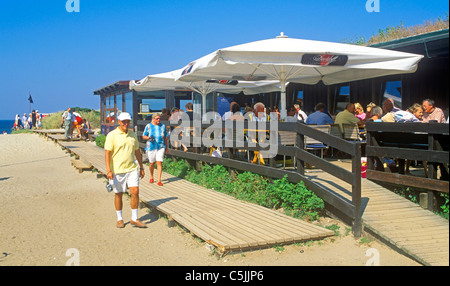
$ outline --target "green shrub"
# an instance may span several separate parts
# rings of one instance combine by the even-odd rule
[[[96,145],[102,148],[104,148],[105,140],[106,140],[106,136],[104,134],[100,134],[102,135],[97,136],[95,140]]]
[[[443,193],[439,194],[445,199],[445,201],[443,205],[441,206],[442,212],[442,216],[447,219],[449,219],[449,194]]]

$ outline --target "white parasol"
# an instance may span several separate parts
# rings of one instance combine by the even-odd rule
[[[241,92],[245,94],[252,94],[272,92],[280,90],[279,82],[274,80],[262,81],[248,81],[204,79],[202,80],[190,82],[182,81],[175,81],[176,75],[181,74],[182,69],[174,71],[146,76],[146,77],[138,81],[131,80],[129,84],[130,89],[133,89],[137,91],[153,91],[162,90],[185,89],[189,89],[202,95],[202,109],[203,114],[206,114],[206,95],[215,91],[233,94],[237,94]]]
[[[327,85],[389,75],[415,72],[419,61],[424,57],[420,55],[368,47],[337,43],[297,39],[289,38],[281,33],[281,35],[273,39],[252,42],[218,50],[192,62],[183,68],[181,73],[177,75],[176,80],[189,82],[214,78],[218,79],[257,80],[276,80],[280,83],[281,93],[281,113],[283,119],[286,115],[286,83],[291,82],[310,84],[315,84],[321,81]]]

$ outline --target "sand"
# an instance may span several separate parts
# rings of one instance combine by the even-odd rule
[[[66,265],[99,266],[105,265],[186,266],[364,266],[368,262],[377,260],[373,253],[379,254],[379,264],[383,266],[415,266],[420,264],[400,254],[371,237],[363,241],[354,239],[351,234],[345,235],[346,225],[336,220],[326,217],[319,222],[324,225],[339,224],[341,235],[314,242],[229,254],[223,257],[217,257],[207,244],[180,227],[168,228],[166,219],[156,212],[152,212],[145,208],[139,210],[140,219],[149,226],[145,229],[133,228],[129,223],[131,214],[129,197],[124,200],[124,219],[127,225],[122,229],[115,228],[116,218],[113,201],[113,194],[106,191],[104,179],[89,171],[80,174],[70,163],[71,157],[55,144],[36,135],[28,134],[0,135],[0,266],[62,266]]]

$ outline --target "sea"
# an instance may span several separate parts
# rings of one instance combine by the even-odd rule
[[[4,134],[4,132],[5,130],[7,134],[10,134],[14,125],[14,120],[0,120],[0,135]]]

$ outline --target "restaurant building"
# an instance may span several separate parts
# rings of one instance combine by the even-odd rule
[[[421,103],[425,98],[433,99],[438,107],[444,110],[446,117],[449,113],[449,29],[436,31],[372,45],[371,47],[387,49],[424,55],[415,73],[395,75],[326,86],[321,82],[315,85],[289,83],[286,90],[286,107],[299,102],[306,114],[312,113],[316,104],[321,101],[326,104],[330,113],[334,115],[343,110],[348,102],[359,102],[364,107],[371,102],[381,106],[386,97],[394,99],[395,105],[404,110],[415,103]],[[95,91],[94,94],[100,96],[101,116],[101,125],[102,133],[106,134],[117,126],[117,114],[121,112],[127,112],[131,114],[133,127],[140,120],[155,112],[160,112],[162,108],[170,109],[175,106],[184,109],[186,102],[192,102],[194,106],[194,112],[201,112],[201,105],[202,99],[200,95],[188,89],[168,90],[141,92],[129,89],[129,80],[113,83]],[[233,101],[238,102],[243,112],[245,105],[251,105],[257,102],[263,102],[267,107],[280,106],[280,92],[253,95],[235,94],[228,94],[213,92],[206,97],[206,111],[217,111],[221,115],[229,110],[229,104]]]

